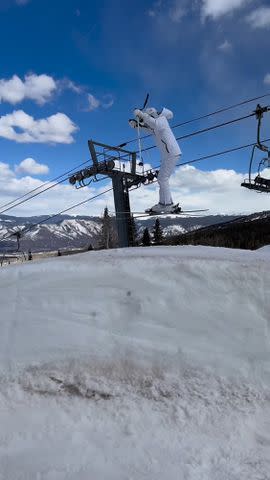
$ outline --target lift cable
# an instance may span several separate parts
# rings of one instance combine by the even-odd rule
[[[44,219],[39,222],[36,223],[15,232],[10,233],[1,238],[0,241],[1,242],[13,236],[17,236],[19,231],[22,235],[30,231],[37,226],[41,225],[49,220],[54,218],[75,208],[93,200],[113,190],[113,188],[110,188],[94,196],[90,197],[85,200],[71,206],[61,211],[56,214],[51,215]]]
[[[90,161],[88,160],[83,162],[76,167],[74,167],[70,170],[63,173],[53,179],[46,182],[42,185],[33,189],[11,201],[0,206],[0,208],[5,210],[0,211],[0,215],[14,208],[24,202],[18,202],[22,199],[25,199],[25,202],[52,188],[53,188],[69,179],[65,177],[65,179],[52,185],[50,183],[55,182],[63,176],[68,175],[72,173],[82,166],[88,163]],[[171,128],[176,128],[196,121],[197,120],[204,119],[209,117],[249,103],[256,100],[267,97],[270,93],[264,95],[243,101],[233,105],[223,108],[211,113],[177,124]],[[255,115],[253,112],[252,114],[220,124],[182,136],[177,138],[177,140],[181,140],[192,137],[196,135],[200,134],[240,121]],[[154,145],[149,147],[142,149],[142,152],[150,150],[157,147]],[[123,144],[119,145],[119,147],[122,147],[136,140],[132,140]],[[24,198],[36,192],[38,192],[34,195],[26,199]],[[49,187],[42,190],[39,193],[38,191],[46,186],[49,185]],[[151,137],[151,135],[147,135],[147,136],[141,138]],[[11,208],[4,209],[9,206]],[[102,155],[101,152],[98,156]]]
[[[63,176],[71,173],[78,168],[88,163],[90,161],[85,161],[80,164],[76,167],[60,175],[40,186],[17,198],[12,201],[0,206],[0,208],[4,208],[4,210],[0,211],[0,215],[26,202],[68,180],[69,176],[57,182],[52,185],[50,183],[57,180]],[[219,124],[178,137],[177,140],[181,140],[189,138],[219,128],[241,121],[256,115],[256,112],[251,113],[251,114],[241,117]],[[262,96],[253,98],[228,107],[223,108],[209,114],[184,122],[173,127],[174,128],[189,123],[193,122],[200,119],[209,117],[218,113],[229,110],[238,106],[243,105],[258,99],[263,98],[270,95],[269,93]],[[156,148],[156,146],[154,145],[149,147],[142,149],[143,152]],[[39,191],[40,189],[49,184],[49,186]],[[128,142],[124,145],[130,143],[132,142]],[[98,154],[102,156],[102,153]],[[3,207],[8,207],[6,209]],[[30,194],[34,193],[34,195]],[[25,199],[21,201],[21,199]],[[123,146],[124,144],[120,145]]]
[[[89,160],[83,162],[70,170],[63,173],[52,179],[47,181],[41,185],[16,198],[12,201],[6,203],[0,206],[0,209],[4,208],[26,197],[31,194],[36,192],[42,188],[48,186],[46,185],[51,185],[52,182],[55,182],[64,176],[66,176],[78,170],[78,168],[79,168],[87,163],[89,163]],[[57,185],[62,182],[58,182],[53,186],[57,186]],[[0,211],[0,215],[4,212]],[[43,193],[43,189],[42,191],[39,193]]]
[[[194,122],[208,118],[212,116],[214,116],[236,108],[253,102],[267,97],[270,96],[270,92],[263,95],[251,98],[232,105],[223,108],[219,108],[219,109],[213,112],[196,117],[190,120],[184,121],[175,125],[172,126],[172,130],[173,129],[190,124]],[[123,147],[129,144],[137,141],[137,138],[126,142],[120,145],[119,146]],[[153,135],[149,134],[142,137],[141,138],[142,140],[148,138],[149,138]]]
[[[176,138],[176,140],[182,140],[190,138],[200,134],[215,130],[216,129],[232,124],[239,122],[252,117],[256,115],[255,111],[253,113],[240,117],[218,124],[212,126],[204,129],[198,130],[182,136]],[[142,152],[148,151],[158,147],[155,145],[142,149]]]

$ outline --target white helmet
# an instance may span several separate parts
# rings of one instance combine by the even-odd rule
[[[166,120],[171,120],[173,117],[173,112],[170,110],[166,108],[163,108],[159,115],[162,116],[166,117],[168,119]]]
[[[158,118],[159,114],[156,109],[157,108],[149,107],[151,108],[147,108],[145,111],[145,113],[146,113],[152,117],[154,118]]]
[[[173,112],[166,108],[163,108],[159,113],[156,109],[156,108],[151,107],[146,109],[145,112],[154,118],[159,118],[157,117],[163,116],[169,120],[171,120],[173,117]]]

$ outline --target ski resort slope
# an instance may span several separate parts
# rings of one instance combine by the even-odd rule
[[[0,272],[0,480],[7,480],[223,480],[265,480],[270,478],[270,251],[268,246],[256,252],[202,247],[156,247],[135,249],[94,252],[2,268]]]

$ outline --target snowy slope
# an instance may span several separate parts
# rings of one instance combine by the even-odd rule
[[[2,269],[0,279],[1,320],[0,325],[0,480],[72,480],[107,479],[228,480],[269,479],[270,419],[270,306],[268,294],[270,286],[270,250],[266,248],[255,252],[196,247],[158,247],[154,248],[92,252],[70,257],[64,257]]]

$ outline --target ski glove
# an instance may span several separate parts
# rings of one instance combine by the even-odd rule
[[[138,127],[138,123],[137,120],[131,119],[129,120],[129,124],[133,129],[134,127],[134,129]]]
[[[135,129],[136,127],[137,129],[139,125],[142,128],[147,128],[147,127],[141,119],[140,121],[133,119],[131,119],[128,121],[130,126]]]
[[[134,111],[134,116],[137,117],[141,117],[142,112],[140,111],[142,110],[136,109]]]

